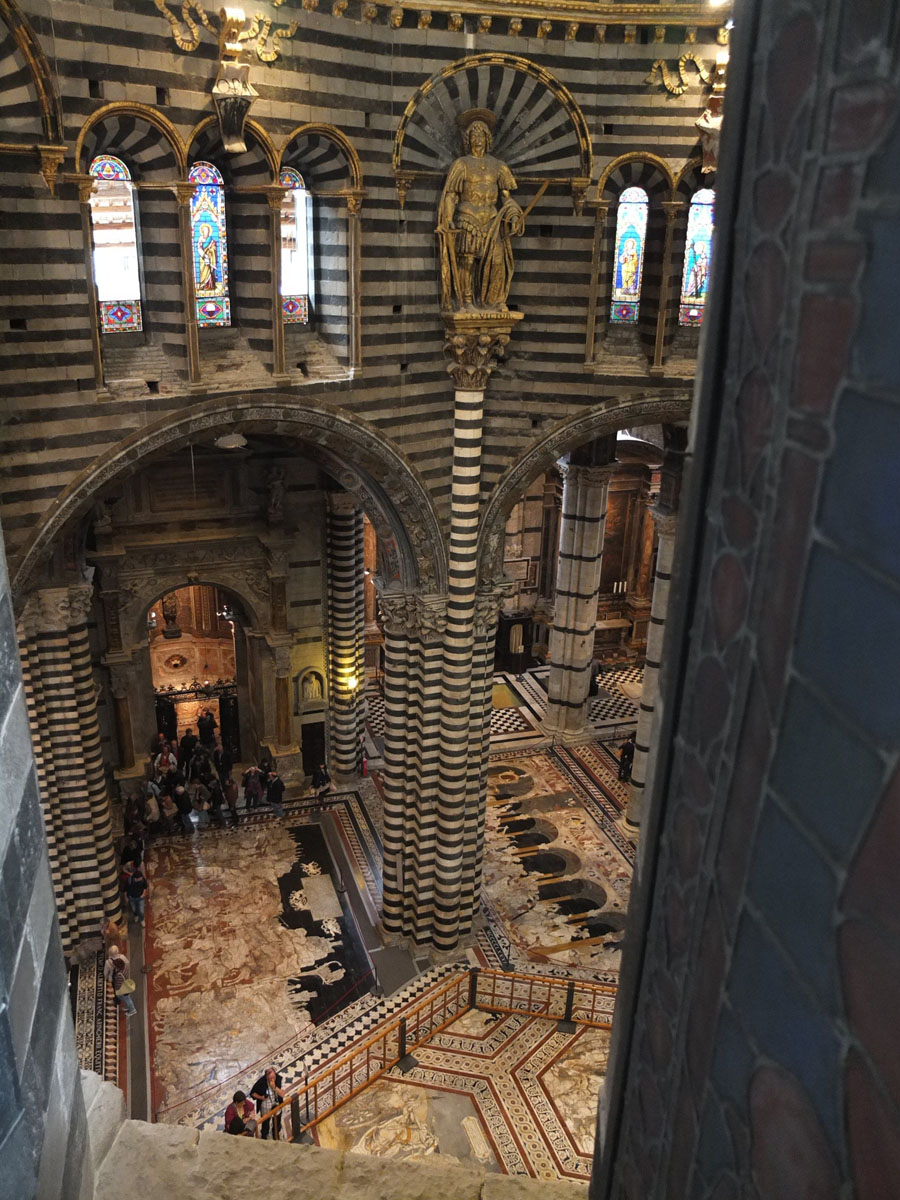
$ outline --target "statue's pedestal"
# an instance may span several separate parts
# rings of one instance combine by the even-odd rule
[[[442,312],[447,336],[444,351],[451,361],[447,368],[458,391],[484,391],[489,376],[498,358],[502,356],[511,333],[524,314],[516,311],[486,310],[472,311]]]

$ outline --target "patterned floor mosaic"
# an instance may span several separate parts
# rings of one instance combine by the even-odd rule
[[[546,710],[549,667],[537,667],[521,674],[499,673],[494,676],[494,693],[507,695],[513,701],[491,710],[491,747],[494,752],[547,742],[542,723]],[[590,701],[588,719],[598,736],[623,736],[636,723],[643,667],[629,666],[609,666],[601,671],[599,694]],[[379,746],[383,746],[384,730],[384,700],[378,689],[373,687],[367,691],[368,725],[369,733]]]
[[[72,990],[76,1046],[80,1068],[98,1073],[103,1079],[113,1082],[119,1081],[119,1016],[115,1005],[109,1001],[108,990],[103,974],[104,955],[102,951],[97,951],[70,971],[70,986]]]
[[[473,1009],[414,1052],[417,1063],[405,1076],[396,1067],[317,1126],[316,1139],[323,1146],[401,1160],[439,1154],[442,1161],[476,1164],[490,1171],[552,1180],[563,1178],[588,1179],[590,1172],[598,1089],[606,1072],[609,1032],[581,1026],[573,1034],[559,1033],[555,1022],[516,1015],[498,1016]]]

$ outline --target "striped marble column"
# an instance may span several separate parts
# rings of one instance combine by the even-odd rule
[[[649,753],[652,743],[653,724],[658,695],[659,681],[674,550],[677,514],[655,508],[650,510],[656,525],[658,540],[657,556],[641,694],[626,820],[631,825],[639,825],[642,819]]]
[[[583,739],[588,732],[587,711],[594,643],[609,481],[615,465],[589,466],[571,464],[563,466],[564,484],[554,623],[550,635],[550,666],[547,709],[542,727],[555,740],[571,742]]]
[[[477,555],[482,459],[484,393],[494,362],[509,340],[509,331],[520,314],[508,314],[510,321],[477,315],[445,317],[450,335],[445,349],[451,359],[450,371],[455,385],[449,543],[449,582],[441,693],[440,752],[435,869],[433,944],[439,950],[451,950],[468,931],[479,902],[484,813],[482,778],[485,745],[481,696],[484,690],[486,665],[481,651],[476,674]]]
[[[87,625],[92,589],[87,585],[45,589],[29,598],[18,629],[28,712],[49,847],[50,863],[64,949],[69,952],[84,938],[96,936],[107,920],[121,915],[109,800],[102,757]]]
[[[337,781],[345,781],[358,775],[359,740],[364,731],[365,699],[364,632],[365,628],[364,557],[364,530],[363,513],[354,497],[345,492],[327,494],[328,620],[329,624],[331,763]]]
[[[434,872],[437,832],[437,809],[440,733],[441,683],[443,655],[442,639],[446,625],[447,597],[388,592],[376,580],[385,646],[384,697],[384,808],[383,927],[387,934],[422,943],[431,939],[434,914]]]

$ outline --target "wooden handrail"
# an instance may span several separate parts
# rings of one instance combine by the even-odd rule
[[[265,1114],[257,1114],[258,1121],[255,1136],[260,1138],[262,1120],[273,1120],[296,1101],[299,1105],[329,1079],[333,1102],[291,1132],[293,1140],[339,1108],[400,1061],[400,1054],[389,1055],[388,1048],[392,1035],[397,1035],[395,1044],[399,1049],[401,1021],[405,1019],[407,1028],[406,1045],[407,1053],[421,1045],[473,1008],[508,1014],[542,1016],[542,1011],[535,1011],[531,997],[535,989],[547,995],[533,1002],[548,1010],[553,999],[565,999],[571,981],[548,976],[504,972],[490,968],[468,968],[433,986],[404,1017],[397,1017],[382,1026],[367,1040],[345,1054],[332,1065],[321,1070]],[[434,1018],[436,1008],[452,991],[460,1003],[451,1005],[453,1010],[436,1023],[426,1022],[427,1028],[424,1032],[416,1018],[426,1010]],[[616,995],[617,989],[614,985],[575,981],[576,994],[611,997]],[[575,1010],[571,1018],[575,1023],[597,1028],[611,1029],[611,1022],[593,1020],[594,1006],[592,1002],[590,1017],[579,1016]],[[337,1098],[337,1078],[349,1066],[350,1089]],[[528,1006],[515,1005],[516,984],[528,985],[529,995]],[[365,1058],[365,1077],[355,1087],[351,1084],[358,1068],[352,1064],[361,1058]],[[493,982],[490,1002],[478,1000],[478,984]],[[371,1071],[371,1049],[379,1045],[382,1052],[375,1057],[376,1069]],[[501,1003],[508,997],[497,997],[497,982],[508,994],[509,1004]]]

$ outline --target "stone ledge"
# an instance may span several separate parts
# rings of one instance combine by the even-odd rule
[[[142,1194],[164,1196],[166,1200],[244,1200],[248,1192],[262,1189],[277,1195],[309,1194],[328,1200],[434,1200],[544,1200],[586,1200],[588,1184],[577,1182],[549,1182],[525,1177],[496,1175],[467,1165],[451,1165],[431,1157],[400,1162],[307,1146],[232,1137],[216,1132],[199,1133],[192,1128],[125,1120],[98,1174],[94,1200],[121,1200],[123,1179],[140,1179]]]

